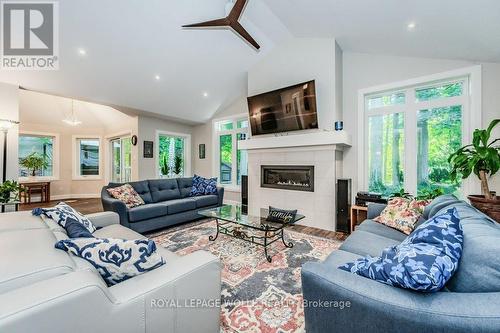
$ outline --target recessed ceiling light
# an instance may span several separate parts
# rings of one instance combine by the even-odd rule
[[[155,80],[159,81],[161,78],[159,75],[155,75],[154,79],[155,77]]]
[[[204,92],[203,95],[203,97],[208,97],[209,96],[208,92]]]
[[[78,49],[78,54],[82,56],[85,56],[87,53],[85,49],[81,48]]]
[[[407,25],[407,29],[410,31],[413,31],[416,27],[416,23],[412,22],[411,22]]]

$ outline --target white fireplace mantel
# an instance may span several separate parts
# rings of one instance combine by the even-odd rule
[[[238,149],[245,150],[280,148],[299,147],[312,146],[333,145],[345,147],[351,147],[351,137],[346,131],[319,131],[317,132],[310,132],[303,134],[296,134],[272,136],[254,137],[247,140],[241,141],[238,144]]]

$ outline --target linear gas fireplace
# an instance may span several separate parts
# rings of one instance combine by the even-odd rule
[[[314,166],[267,166],[263,165],[261,168],[261,187],[278,189],[302,191],[314,192]]]

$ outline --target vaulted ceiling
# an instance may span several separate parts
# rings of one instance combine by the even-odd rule
[[[276,45],[291,37],[335,37],[345,51],[454,59],[500,62],[500,0],[423,0],[417,1],[375,0],[250,0],[240,21],[262,47],[258,53],[230,31],[218,30],[183,30],[180,25],[225,16],[226,0],[59,0],[60,16],[60,71],[0,71],[0,81],[18,84],[29,89],[139,110],[192,123],[204,122],[218,110],[246,93],[246,72]],[[415,31],[407,31],[407,24],[415,22]],[[79,49],[84,49],[86,54],[79,54]]]

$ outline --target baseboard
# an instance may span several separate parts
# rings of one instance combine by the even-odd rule
[[[83,199],[96,198],[100,198],[100,193],[96,194],[75,194],[55,195],[51,195],[51,200],[55,200],[74,199]]]

